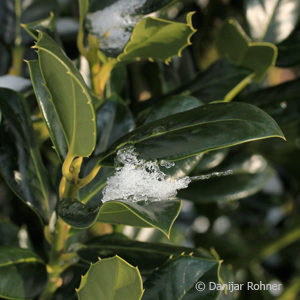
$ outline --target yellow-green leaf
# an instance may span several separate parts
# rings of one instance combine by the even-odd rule
[[[36,46],[38,50],[39,65],[46,85],[51,95],[53,104],[59,120],[63,129],[64,134],[69,147],[69,154],[73,156],[82,156],[86,157],[90,155],[94,149],[96,140],[96,129],[95,114],[90,95],[84,81],[79,72],[75,67],[72,62],[54,40],[45,33],[40,32]]]

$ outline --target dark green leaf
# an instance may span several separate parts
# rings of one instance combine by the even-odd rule
[[[276,64],[279,67],[292,67],[300,64],[300,32],[298,31],[294,31],[288,38],[278,45],[278,58]]]
[[[262,156],[256,154],[250,155],[243,153],[239,153],[228,159],[218,167],[209,171],[210,172],[226,172],[231,171],[231,175],[209,178],[211,179],[197,181],[190,184],[188,188],[179,192],[180,197],[199,203],[204,203],[222,201],[229,201],[238,200],[249,196],[255,193],[264,187],[264,186],[274,173],[273,169],[268,164]]]
[[[42,31],[48,33],[46,34],[52,35],[55,33],[56,29],[56,21],[55,17],[53,13],[50,13],[50,15],[48,18],[29,23],[25,24],[22,25],[22,26],[27,32],[29,34],[36,40],[38,39],[38,31]]]
[[[250,70],[244,68],[238,67],[230,63],[226,59],[221,59],[216,62],[210,66],[207,70],[198,74],[193,80],[177,90],[173,93],[188,93],[199,98],[201,101],[208,102],[225,99],[227,94],[237,86],[241,82],[245,79],[251,74]]]
[[[42,75],[40,70],[38,61],[29,61],[28,64],[31,78],[37,101],[41,112],[48,129],[50,137],[53,143],[55,149],[62,161],[66,155],[67,151],[67,146],[62,127],[60,123],[57,115],[55,111],[55,107],[51,99],[51,97],[47,89]]]
[[[290,81],[274,86],[256,91],[245,95],[239,98],[242,101],[252,103],[262,108],[268,113],[282,126],[290,124],[299,121],[300,111],[299,99],[300,87],[300,79],[296,79],[291,81]]]
[[[252,70],[254,73],[254,79],[258,81],[262,80],[267,71],[274,65],[277,57],[277,47],[270,43],[260,42],[251,42],[242,29],[236,21],[230,18],[223,26],[220,31],[216,44],[218,50],[221,56],[225,57],[232,63],[238,66],[246,68]]]
[[[192,25],[192,17],[193,13],[187,14],[187,24],[170,21],[154,18],[146,18],[137,23],[133,31],[129,41],[123,51],[118,57],[118,61],[125,61],[146,58],[167,62],[174,56],[180,56],[183,49],[190,45],[190,40],[192,36],[196,31]]]
[[[173,259],[170,259],[166,264],[156,271],[145,281],[144,285],[145,291],[143,299],[148,300],[161,299],[168,300],[193,299],[192,296],[198,296],[194,299],[205,299],[195,288],[195,284],[199,281],[205,282],[205,275],[210,275],[209,271],[214,270],[214,278],[213,282],[218,282],[218,270],[219,261],[214,259],[206,259],[190,256],[183,255]],[[218,299],[218,292],[215,296],[207,299]]]
[[[158,103],[152,107],[151,111],[148,113],[144,123],[145,124],[161,119],[174,114],[190,110],[191,109],[198,107],[202,104],[202,102],[196,98],[191,96],[177,95],[176,96],[172,96],[168,97],[159,103]]]
[[[8,50],[0,41],[0,75],[5,74],[6,74],[9,67],[10,58],[10,54]]]
[[[274,43],[280,42],[286,38],[293,30],[297,24],[298,18],[299,16],[300,4],[298,0],[246,0],[245,3],[245,8],[247,20],[250,28],[251,37],[256,40],[269,42]]]
[[[5,220],[1,220],[0,223],[0,245],[3,246],[19,246],[18,236],[19,228],[13,223],[9,221]]]
[[[146,124],[154,121],[159,120],[171,115],[182,112],[201,106],[203,103],[196,98],[191,96],[179,96],[174,96],[168,97],[159,103],[153,106],[146,118],[144,123]],[[189,174],[199,162],[202,158],[202,154],[196,156],[177,161],[175,166],[171,168],[162,170],[164,173],[174,178],[178,178],[183,177]]]
[[[98,221],[106,223],[130,225],[137,227],[153,227],[159,230],[167,236],[169,237],[172,226],[179,214],[181,207],[181,201],[176,200],[156,201],[150,199],[147,201],[141,201],[137,203],[133,203],[128,201],[107,201],[101,206]]]
[[[34,140],[32,127],[27,107],[24,98],[19,94],[11,90],[5,89],[0,89],[0,105],[3,115],[3,125],[1,130],[0,159],[0,170],[3,177],[7,183],[20,199],[24,201],[29,207],[36,211],[46,220],[48,220],[50,212],[54,205],[53,199],[50,195],[51,188],[47,177],[45,168],[41,160],[40,155]]]
[[[7,299],[32,299],[41,293],[47,281],[47,274],[45,266],[42,260],[29,250],[2,246],[0,249],[0,297]]]
[[[105,156],[99,160],[99,164],[110,163],[118,148],[128,145],[134,145],[141,158],[148,160],[155,159],[177,160],[213,150],[224,148],[251,141],[271,137],[279,137],[283,138],[283,134],[273,119],[259,109],[250,105],[239,103],[217,103],[207,105],[185,112],[173,115],[163,119],[141,126],[118,141]]]
[[[197,257],[203,256],[209,258],[211,256],[203,250],[188,248],[170,244],[154,243],[148,243],[131,240],[120,234],[113,234],[111,235],[96,237],[84,245],[81,246],[77,252],[80,258],[87,263],[96,262],[99,257],[104,258],[117,255],[122,257],[131,264],[138,266],[142,273],[145,274],[154,271],[155,268],[159,267],[168,260],[171,255],[178,256],[183,253],[190,254]]]
[[[94,264],[92,264],[87,273],[82,278],[80,286],[77,292],[79,300],[87,300],[85,299],[94,300],[104,299],[117,300],[121,299],[128,300],[141,300],[143,293],[143,285],[141,276],[137,268],[132,266],[118,256],[114,256],[116,257],[103,259]]]
[[[130,111],[122,99],[115,95],[105,101],[105,102],[98,111],[96,115],[97,117],[97,143],[95,149],[95,153],[96,155],[103,152],[114,143],[117,139],[131,131],[134,127],[134,122],[133,117]]]
[[[226,158],[228,151],[228,149],[222,149],[220,150],[212,151],[204,154],[202,158],[195,168],[194,167],[193,174],[195,175],[199,174],[202,172],[206,172],[206,171],[216,167],[221,163],[222,163],[225,158]]]
[[[57,113],[57,117],[62,125],[69,148],[69,152],[70,156],[89,156],[94,149],[96,140],[96,125],[95,114],[90,95],[82,77],[69,58],[64,53],[51,37],[40,31],[39,36],[36,46],[38,50],[40,69],[47,87],[51,95],[53,103]]]
[[[85,228],[89,227],[95,223],[96,219],[100,222],[107,223],[129,225],[139,227],[155,227],[167,236],[170,234],[171,228],[181,209],[181,203],[179,200],[157,201],[141,201],[137,203],[133,203],[128,201],[108,201],[100,206],[100,195],[98,199],[92,200],[84,204],[76,200],[65,200],[59,203],[59,207],[58,212],[60,217],[68,224],[76,228]]]
[[[68,224],[76,228],[87,228],[91,226],[96,220],[99,210],[99,205],[89,204],[84,204],[77,200],[70,199],[66,199],[59,202],[58,211],[59,216]]]

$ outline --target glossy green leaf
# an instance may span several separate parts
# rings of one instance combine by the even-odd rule
[[[89,156],[94,149],[96,140],[96,127],[95,114],[90,95],[86,86],[79,72],[75,67],[72,62],[55,42],[53,39],[43,32],[39,32],[39,37],[36,46],[38,53],[40,67],[46,86],[48,89],[59,120],[64,132],[69,148],[69,154],[72,156]]]
[[[202,102],[196,98],[191,96],[180,95],[176,95],[174,96],[170,96],[153,106],[149,113],[148,113],[144,123],[145,124],[161,119],[174,114],[186,111],[193,109],[202,105]]]
[[[181,207],[181,203],[179,200],[157,201],[141,201],[137,203],[126,201],[108,201],[100,206],[100,195],[98,199],[84,204],[76,200],[65,200],[59,203],[58,213],[63,220],[70,225],[76,228],[86,228],[92,225],[96,220],[105,223],[129,225],[139,227],[155,227],[167,236],[169,236],[172,226],[179,214]]]
[[[37,212],[47,222],[50,212],[54,205],[53,198],[50,194],[51,190],[49,180],[47,177],[45,168],[43,164],[33,136],[33,130],[25,100],[20,94],[8,89],[0,89],[0,105],[3,115],[2,127],[0,133],[0,170],[3,177],[9,186],[16,194],[23,201],[32,209]]]
[[[48,129],[49,133],[51,139],[55,149],[62,161],[66,155],[67,151],[67,146],[62,127],[59,120],[58,116],[55,110],[55,106],[47,89],[42,75],[40,69],[38,61],[34,60],[35,61],[29,61],[28,64],[31,78],[37,101],[41,112]]]
[[[75,199],[65,199],[59,202],[58,209],[58,214],[65,222],[73,227],[78,228],[87,228],[94,224],[96,221],[97,216],[99,212],[99,205],[93,203],[89,205],[89,203],[85,204]]]
[[[130,111],[122,99],[115,95],[105,101],[105,102],[98,111],[96,115],[97,117],[97,144],[95,148],[95,153],[96,155],[105,151],[109,147],[118,139],[132,130],[135,126],[133,117]]]
[[[158,120],[162,119],[168,116],[193,109],[202,105],[202,102],[196,98],[191,96],[182,96],[178,95],[176,96],[172,96],[162,100],[161,102],[154,105],[148,114],[145,120],[145,124]],[[174,178],[181,178],[187,175],[192,171],[202,158],[202,154],[189,158],[184,159],[176,161],[176,165],[168,169],[163,167],[163,171],[166,175],[171,176]]]
[[[299,31],[295,31],[285,40],[281,43],[277,45],[278,49],[278,58],[276,64],[279,67],[292,67],[300,64],[300,33]]]
[[[87,273],[82,278],[79,289],[77,291],[79,300],[83,300],[87,299],[92,300],[106,299],[117,300],[121,299],[128,300],[141,300],[143,293],[143,285],[141,276],[138,269],[132,266],[116,255],[115,257],[111,258],[102,259],[96,263],[91,265]]]
[[[52,35],[55,33],[56,29],[56,21],[55,17],[53,13],[50,13],[50,15],[48,18],[40,20],[25,24],[22,24],[22,26],[27,32],[29,34],[36,40],[38,39],[38,31],[42,31],[48,33],[46,34]]]
[[[251,105],[240,103],[215,103],[213,104],[205,105],[189,111],[173,115],[163,119],[142,126],[120,139],[103,158],[99,160],[99,164],[112,164],[112,159],[119,148],[128,145],[134,145],[141,158],[148,160],[155,159],[177,160],[193,156],[201,153],[224,148],[251,141],[272,137],[279,137],[283,138],[283,134],[273,119],[259,109]]]
[[[227,149],[223,149],[209,152],[204,154],[202,158],[195,168],[194,167],[193,172],[192,174],[196,175],[202,173],[200,172],[205,172],[211,169],[217,167],[220,163],[224,162],[223,161],[226,157],[228,153],[228,147]]]
[[[205,279],[206,275],[213,280],[210,281],[218,283],[218,271],[219,261],[215,259],[207,259],[183,255],[170,260],[164,265],[152,274],[144,283],[145,292],[142,300],[164,299],[165,300],[179,300],[184,299],[188,300],[193,299],[218,299],[220,292],[216,291],[209,298],[205,298],[206,289],[203,293],[196,290],[195,286],[197,282],[201,281],[202,282],[207,283]],[[214,272],[212,279],[210,271]]]
[[[245,9],[246,15],[250,30],[251,36],[255,40],[271,42],[272,43],[276,43],[280,42],[286,38],[293,30],[297,24],[298,18],[299,16],[300,4],[298,0],[245,0]]]
[[[232,63],[238,66],[246,68],[252,70],[254,73],[254,79],[258,81],[262,80],[267,71],[274,65],[277,57],[277,48],[273,44],[264,42],[251,42],[237,22],[230,18],[223,26],[220,31],[216,44],[218,50],[221,56],[225,57]]]
[[[46,267],[42,260],[35,254],[28,250],[12,247],[0,246],[0,297],[7,299],[32,299],[40,294],[45,286],[47,281],[47,276]]]
[[[299,103],[300,83],[300,79],[296,79],[281,84],[263,89],[258,90],[240,97],[240,101],[252,103],[260,107],[269,114],[278,122],[280,126],[291,124],[299,121],[300,112]]]
[[[264,186],[274,173],[273,169],[268,164],[264,158],[261,155],[255,154],[250,155],[241,152],[227,159],[218,167],[209,171],[209,173],[218,172],[231,172],[231,174],[226,176],[214,177],[206,180],[202,180],[191,183],[188,188],[179,192],[179,196],[197,203],[204,203],[222,201],[229,201],[238,200],[249,196],[257,192],[264,187]]]
[[[154,18],[146,18],[137,23],[132,33],[130,40],[124,49],[123,53],[118,56],[118,61],[123,61],[134,60],[144,58],[154,59],[155,60],[168,62],[173,56],[180,56],[183,49],[191,44],[190,40],[192,36],[196,31],[192,25],[192,18],[193,12],[187,15],[187,24],[170,21]]]
[[[139,227],[153,227],[159,230],[167,236],[169,236],[173,225],[180,212],[181,206],[181,201],[175,199],[171,199],[164,201],[152,201],[150,198],[149,201],[142,201],[135,203],[124,201],[107,201],[101,206],[98,221],[101,222],[115,224],[121,224]]]
[[[126,236],[119,234],[112,234],[106,236],[96,237],[80,247],[77,253],[79,255],[80,259],[87,263],[96,262],[98,257],[105,258],[117,255],[122,257],[131,264],[138,266],[143,275],[153,272],[155,268],[159,267],[167,261],[171,255],[178,256],[183,253],[189,254],[195,257],[203,257],[210,258],[210,254],[203,250],[177,246],[170,244],[141,242],[128,239]]]
[[[171,94],[187,93],[192,95],[198,97],[201,101],[208,102],[225,99],[227,94],[231,92],[235,87],[251,75],[252,72],[250,70],[236,66],[230,63],[225,59],[221,59],[211,65],[208,69],[203,72],[199,73],[195,78],[177,90],[176,90]]]

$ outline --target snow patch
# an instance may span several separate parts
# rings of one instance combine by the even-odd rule
[[[117,152],[116,162],[118,166],[114,175],[108,178],[106,187],[103,190],[103,195],[102,202],[114,200],[120,200],[133,202],[146,201],[164,201],[175,197],[178,190],[187,188],[191,180],[188,176],[180,179],[175,179],[168,177],[165,173],[161,171],[160,166],[171,168],[176,164],[162,160],[160,164],[156,161],[146,161],[142,159],[139,159],[134,147],[125,147]]]
[[[142,19],[142,16],[138,15],[133,15],[137,10],[143,6],[146,0],[120,0],[100,11],[97,11],[93,13],[89,13],[87,17],[91,28],[91,32],[99,39],[100,49],[101,49],[111,55],[117,55],[122,52],[123,49],[129,40],[133,29],[135,25],[138,21]]]

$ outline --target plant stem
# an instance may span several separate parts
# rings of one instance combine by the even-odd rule
[[[48,273],[49,275],[48,282],[39,300],[51,300],[53,297],[53,295],[57,289],[62,283],[62,279],[60,277],[61,272],[66,268],[65,264],[62,258],[64,251],[65,242],[67,237],[70,226],[63,222],[62,219],[58,218],[55,229],[54,237],[52,246],[50,254],[49,264],[47,266]]]
[[[12,65],[10,69],[9,70],[9,74],[11,75],[20,76],[22,71],[23,56],[25,50],[21,43],[22,43],[21,28],[21,11],[22,13],[21,4],[21,0],[15,0],[15,8],[16,26],[15,30],[16,32],[15,45],[12,50]]]
[[[256,74],[252,73],[244,79],[229,92],[225,97],[224,102],[229,102],[233,100],[245,87],[251,83],[255,75]]]
[[[20,76],[22,72],[22,65],[23,61],[24,47],[22,46],[15,46],[12,50],[12,64],[10,68],[8,73],[11,75]]]

